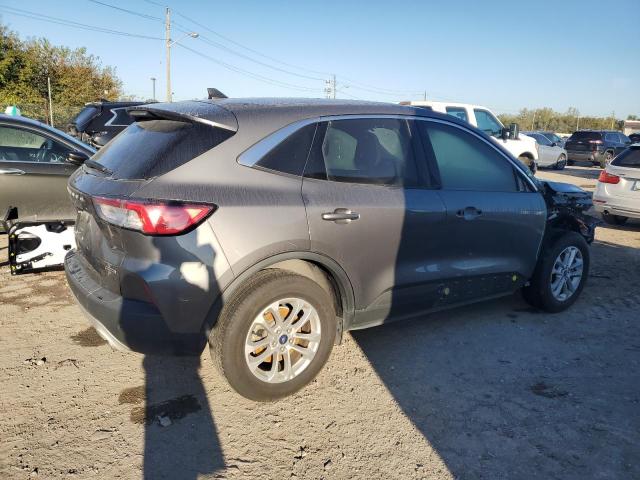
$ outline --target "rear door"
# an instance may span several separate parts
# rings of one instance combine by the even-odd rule
[[[18,218],[23,221],[68,220],[75,219],[75,211],[68,196],[66,185],[69,176],[77,167],[65,161],[72,148],[36,129],[24,125],[0,123],[0,216],[4,216],[10,206],[17,208]]]
[[[446,217],[444,206],[436,191],[428,187],[428,180],[416,161],[421,150],[408,120],[402,118],[384,117],[338,119],[320,123],[305,170],[302,191],[308,220],[312,250],[331,257],[343,267],[350,279],[354,290],[357,312],[353,327],[380,322],[388,318],[399,318],[432,307],[438,298],[438,281],[440,277],[439,253],[447,240],[438,233]]]
[[[545,227],[546,209],[543,198],[511,161],[488,140],[463,127],[439,120],[419,121],[426,156],[437,171],[441,188],[439,192],[447,212],[446,222],[438,234],[446,239],[439,252],[441,275],[447,279],[448,296],[442,301],[456,303],[509,292],[522,285],[533,272]]]

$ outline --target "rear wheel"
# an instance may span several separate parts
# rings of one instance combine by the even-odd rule
[[[231,386],[244,397],[258,401],[270,401],[290,395],[312,381],[328,359],[335,339],[336,329],[336,316],[330,296],[322,287],[308,278],[282,270],[268,269],[257,274],[242,287],[224,307],[218,321],[209,338],[210,352],[214,361]]]
[[[603,213],[602,216],[604,222],[610,225],[623,225],[627,222],[628,218],[628,217]]]
[[[558,159],[555,165],[555,169],[560,170],[564,169],[567,164],[567,160],[565,155],[563,154],[561,154]]]
[[[575,232],[567,232],[545,247],[528,286],[523,288],[523,295],[526,301],[535,307],[553,313],[565,310],[575,302],[583,289],[588,274],[590,261],[590,253],[588,245],[583,237]]]

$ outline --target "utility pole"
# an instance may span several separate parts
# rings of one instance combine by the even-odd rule
[[[155,102],[156,98],[156,79],[155,77],[151,77],[152,85],[152,91],[153,93],[152,98]]]
[[[536,112],[534,109],[532,122],[531,127],[531,129],[532,131],[536,129],[534,129],[535,121]]]
[[[327,99],[336,98],[336,74],[332,75],[330,79],[326,80],[325,81],[325,89],[324,87],[325,96]]]
[[[424,91],[423,100],[426,101],[427,101],[427,92],[426,90]]]
[[[53,127],[54,126],[53,117],[52,97],[51,92],[51,85],[50,78],[48,75],[47,79],[48,89],[49,110],[50,121],[50,125]]]
[[[615,111],[612,111],[611,128],[612,131],[614,127],[615,115]]]
[[[165,16],[165,30],[166,52],[166,102],[172,102],[171,82],[170,61],[170,55],[171,43],[170,32],[171,28],[170,19],[170,11],[169,7],[166,7]]]
[[[580,130],[579,129],[579,125],[580,115],[578,112],[577,116],[576,131]]]
[[[332,76],[332,98],[335,99],[336,99],[336,76],[334,73]]]

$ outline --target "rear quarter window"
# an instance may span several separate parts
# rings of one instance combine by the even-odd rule
[[[178,167],[223,142],[232,136],[233,132],[201,124],[169,120],[146,120],[133,123],[91,158],[113,172],[112,177],[116,179],[149,179],[166,173]]]
[[[292,134],[271,150],[261,159],[257,162],[256,166],[279,172],[301,176],[312,144],[317,125],[315,123],[301,128]]]
[[[611,165],[616,166],[623,167],[640,168],[640,149],[636,148],[629,148],[618,155],[611,163]]]

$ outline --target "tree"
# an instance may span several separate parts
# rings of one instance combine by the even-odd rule
[[[53,45],[46,39],[31,39],[23,42],[15,32],[0,24],[0,105],[17,105],[21,110],[23,115],[46,121],[49,116],[48,89],[47,78],[51,81],[52,100],[56,125],[66,124],[86,102],[94,101],[104,98],[111,100],[117,99],[122,94],[122,82],[117,78],[114,68],[102,66],[98,57],[88,54],[85,48],[72,49]]]
[[[640,118],[636,115],[628,115],[627,120],[634,121],[640,120],[638,119]]]

